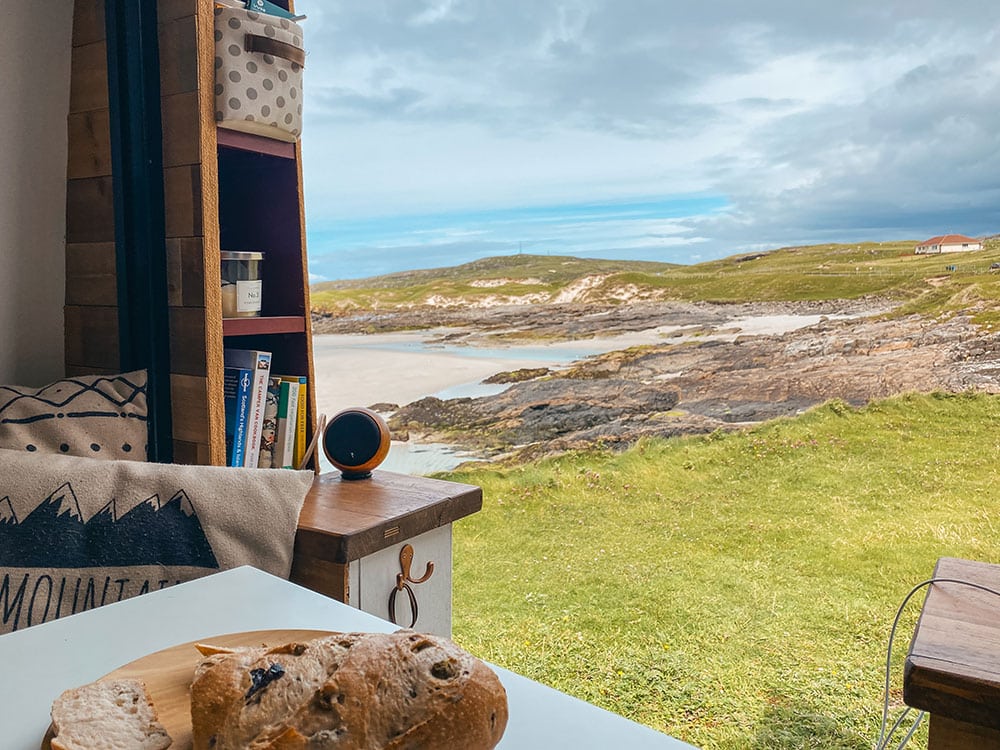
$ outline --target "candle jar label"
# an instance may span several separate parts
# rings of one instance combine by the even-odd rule
[[[255,314],[259,314],[261,307],[261,293],[262,281],[258,280],[250,281],[245,281],[241,280],[236,282],[236,310],[238,315]]]

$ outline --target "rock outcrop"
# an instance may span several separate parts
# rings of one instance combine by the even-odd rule
[[[378,317],[379,330],[427,325],[448,327],[441,339],[474,345],[498,340],[552,338],[571,339],[663,328],[663,343],[612,352],[582,360],[560,370],[523,371],[495,376],[492,381],[511,383],[501,394],[473,399],[423,399],[395,410],[388,423],[395,434],[424,441],[453,443],[491,457],[534,456],[593,446],[627,446],[644,436],[671,436],[731,429],[797,413],[834,398],[856,405],[906,392],[1000,392],[1000,335],[985,333],[965,316],[939,320],[916,316],[898,318],[875,315],[845,319],[832,317],[885,312],[886,306],[869,300],[836,303],[715,305],[704,303],[640,303],[623,306],[563,305],[525,306],[484,311],[412,311]],[[779,335],[749,335],[734,327],[734,320],[791,313],[829,315],[814,326]],[[346,330],[346,321],[320,323],[316,330]]]

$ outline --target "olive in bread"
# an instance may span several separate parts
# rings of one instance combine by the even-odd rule
[[[144,684],[137,679],[105,679],[65,691],[54,702],[50,711],[55,735],[51,741],[52,750],[164,750],[172,744],[170,736],[158,720],[156,712]]]
[[[491,668],[449,640],[406,630],[391,634],[338,634],[272,648],[202,649],[208,656],[197,666],[191,690],[191,703],[194,750],[461,750],[490,750],[500,741],[508,716],[506,692]]]

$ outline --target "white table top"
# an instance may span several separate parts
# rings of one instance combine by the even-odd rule
[[[37,750],[48,726],[51,702],[65,689],[90,682],[135,659],[171,646],[226,633],[265,629],[316,629],[338,631],[393,632],[397,626],[254,568],[241,567],[152,593],[0,636],[0,722],[3,750]],[[678,750],[692,746],[503,669],[495,668],[508,694],[510,719],[499,748],[524,750],[560,748],[622,748]]]

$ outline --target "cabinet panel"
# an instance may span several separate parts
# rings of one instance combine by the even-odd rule
[[[451,525],[447,524],[351,563],[350,586],[350,603],[367,612],[388,620],[390,595],[396,587],[397,575],[401,572],[400,552],[405,544],[411,545],[414,554],[410,571],[412,579],[419,579],[425,574],[428,561],[434,563],[434,570],[425,582],[408,584],[417,604],[417,618],[412,629],[451,638],[452,548]],[[396,614],[395,621],[401,628],[410,626],[413,615],[408,592],[398,590],[395,597]]]

